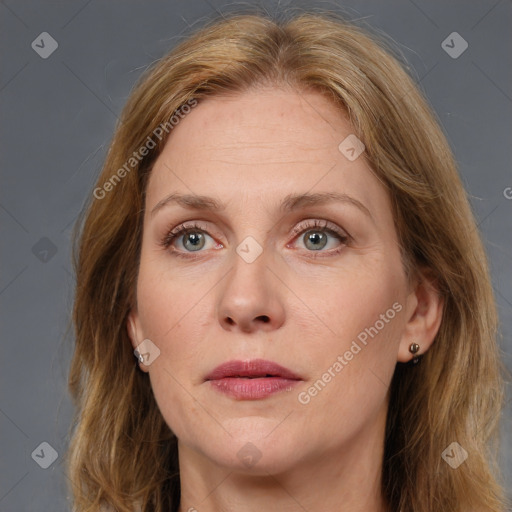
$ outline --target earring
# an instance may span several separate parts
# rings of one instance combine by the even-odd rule
[[[136,350],[134,350],[134,355],[138,360],[141,364],[142,363],[144,362],[144,358],[142,354],[141,354]]]
[[[414,355],[419,351],[420,347],[417,343],[412,343],[409,348],[409,351],[416,357],[413,357],[412,362],[413,364],[417,364],[419,360],[419,354],[418,356]]]
[[[144,358],[142,354],[136,349],[133,352],[134,355],[140,363],[144,363]],[[129,318],[130,327],[132,332],[132,334],[137,340],[137,333],[132,318]]]

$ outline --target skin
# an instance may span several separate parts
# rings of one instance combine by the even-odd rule
[[[151,365],[140,364],[141,370],[148,372],[154,395],[165,420],[178,438],[182,496],[180,512],[303,510],[389,511],[380,489],[385,423],[389,399],[388,389],[396,363],[410,361],[409,344],[418,343],[422,355],[430,346],[440,325],[442,305],[433,285],[426,278],[409,280],[403,271],[388,192],[370,170],[364,154],[350,162],[337,147],[353,130],[347,118],[318,92],[298,92],[287,88],[267,87],[229,96],[213,97],[199,104],[175,127],[153,169],[147,190],[136,306],[131,310],[127,325],[134,349],[147,337],[161,352]],[[248,360],[256,358],[272,360],[300,375],[302,381],[291,389],[260,400],[237,400],[218,392],[204,379],[217,365],[232,359]],[[403,308],[367,343],[306,405],[297,398],[325,374],[364,329],[374,325],[396,302]],[[369,214],[347,202],[302,207],[295,212],[281,213],[278,206],[289,193],[334,192],[345,193],[363,204]],[[151,214],[152,209],[171,193],[210,195],[227,204],[220,212],[189,210],[172,203]],[[171,230],[186,221],[200,222],[205,243],[195,251],[190,234],[179,236],[168,249],[158,243]],[[248,235],[255,238],[263,252],[250,264],[235,251]],[[330,232],[312,225],[312,221],[329,221],[352,237],[346,244]],[[248,467],[237,453],[250,441],[249,450],[257,461]],[[308,243],[308,234],[327,235],[326,242]],[[192,258],[178,258],[171,248]],[[291,232],[299,225],[302,235]]]

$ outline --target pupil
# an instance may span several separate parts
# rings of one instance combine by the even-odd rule
[[[325,243],[325,235],[323,234],[318,234],[318,231],[317,233],[308,235],[308,242],[312,242],[313,244],[313,249],[318,250],[318,248],[322,248],[326,245],[324,244],[318,245],[318,242],[322,242],[321,241],[323,237]]]
[[[191,242],[194,247],[200,247],[201,241],[201,234],[197,233],[189,233],[187,239],[188,237],[188,241]]]

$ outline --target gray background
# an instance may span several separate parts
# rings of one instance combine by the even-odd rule
[[[165,54],[197,21],[218,11],[229,12],[234,5],[223,1],[199,0],[177,2],[124,0],[46,1],[6,0],[0,2],[2,63],[0,82],[2,171],[0,195],[1,265],[0,286],[2,369],[0,373],[0,511],[70,511],[61,461],[68,443],[67,433],[72,411],[67,391],[67,372],[73,348],[72,335],[65,336],[71,310],[74,284],[70,262],[70,238],[72,226],[100,171],[116,121],[134,83],[145,67]],[[510,0],[444,1],[411,0],[385,1],[360,1],[308,3],[335,10],[341,7],[350,19],[364,22],[389,35],[400,47],[416,79],[433,106],[454,151],[488,250],[502,327],[501,347],[506,365],[511,368],[512,287],[511,248],[512,190],[507,199],[507,187],[512,187],[511,160],[512,70],[510,59],[512,36],[512,4]],[[512,485],[511,388],[507,383],[507,407],[502,422],[503,443],[501,462],[509,489]],[[458,58],[452,58],[440,45],[455,30],[470,44]],[[44,60],[31,46],[46,31],[59,43],[56,51]],[[37,448],[47,441],[59,455],[46,470],[37,463],[50,462],[49,448]],[[276,11],[277,2],[264,2],[269,11]],[[281,1],[281,8],[298,4]]]

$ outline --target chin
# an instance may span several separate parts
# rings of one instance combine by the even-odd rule
[[[279,422],[265,418],[246,417],[223,424],[226,429],[231,435],[226,434],[222,437],[222,441],[218,439],[212,439],[209,447],[203,447],[202,451],[215,463],[233,471],[258,476],[266,476],[283,472],[293,467],[299,460],[299,450],[304,448],[303,436],[298,432],[294,433],[284,428],[280,430]]]

